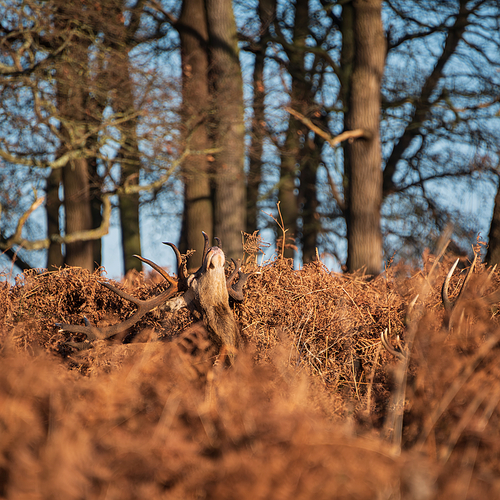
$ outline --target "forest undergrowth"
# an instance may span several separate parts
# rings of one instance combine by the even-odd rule
[[[420,270],[396,264],[371,281],[361,273],[350,275],[331,272],[319,261],[294,271],[291,261],[279,258],[259,267],[252,255],[243,268],[252,274],[246,285],[244,302],[233,306],[245,342],[231,368],[215,363],[203,326],[186,311],[173,314],[155,311],[145,316],[125,337],[95,342],[92,348],[78,353],[66,344],[70,334],[58,332],[57,322],[81,324],[84,317],[97,326],[115,323],[132,314],[135,307],[100,285],[105,270],[90,273],[77,268],[26,271],[12,286],[7,280],[0,284],[0,499],[201,499],[205,498],[390,499],[500,498],[500,387],[498,303],[495,293],[500,287],[500,274],[479,262],[453,310],[446,312],[441,297],[441,288],[453,260],[425,254]],[[166,286],[154,276],[130,275],[119,285],[141,299],[157,295]],[[450,299],[456,298],[470,262],[451,276]],[[380,339],[385,330],[397,355],[387,352]]]

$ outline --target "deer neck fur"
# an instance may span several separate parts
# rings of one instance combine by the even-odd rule
[[[201,269],[195,283],[193,281],[193,289],[195,293],[195,307],[201,313],[205,325],[213,342],[219,347],[225,346],[238,348],[239,332],[232,310],[229,305],[229,295],[227,290],[225,273],[224,270],[225,258],[223,251],[217,247],[213,247],[208,250]]]

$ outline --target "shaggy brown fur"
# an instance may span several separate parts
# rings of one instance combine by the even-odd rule
[[[194,307],[201,316],[205,325],[214,344],[219,349],[226,348],[233,353],[239,346],[240,332],[229,304],[229,296],[226,284],[226,278],[224,269],[225,259],[223,251],[217,247],[212,247],[208,251],[197,279],[191,286],[195,294],[193,302]]]

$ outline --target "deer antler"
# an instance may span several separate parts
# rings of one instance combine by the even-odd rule
[[[230,352],[237,346],[239,333],[228,301],[230,295],[234,301],[243,301],[242,288],[249,275],[240,271],[240,261],[233,261],[234,269],[226,281],[224,271],[225,255],[219,247],[209,247],[209,237],[203,232],[204,242],[202,266],[193,274],[187,274],[186,264],[176,246],[171,243],[163,242],[174,250],[177,260],[177,279],[170,277],[160,266],[145,258],[136,255],[134,256],[154,269],[169,283],[169,288],[157,296],[147,300],[141,300],[106,282],[99,282],[104,286],[122,298],[136,305],[137,309],[131,317],[117,324],[101,328],[93,326],[84,318],[85,325],[56,324],[61,331],[86,334],[86,342],[66,342],[70,346],[80,349],[88,347],[90,342],[97,339],[106,339],[126,330],[135,324],[147,313],[158,307],[166,311],[174,312],[186,306],[198,311],[201,315],[214,343],[220,347],[228,347]],[[174,297],[179,291],[184,293]]]
[[[453,274],[460,259],[457,258],[447,275],[447,276],[443,284],[441,293],[443,305],[448,313],[451,313],[456,304],[461,297],[469,281],[476,263],[477,257],[475,253],[473,261],[469,269],[465,279],[462,285],[459,293],[457,297],[453,302],[449,300],[448,290],[450,281]]]
[[[126,330],[135,324],[146,314],[161,305],[167,303],[170,298],[180,291],[187,290],[188,286],[187,282],[188,278],[180,253],[175,245],[171,243],[165,243],[173,248],[177,258],[178,279],[171,278],[160,266],[150,260],[137,255],[135,257],[151,266],[154,269],[170,284],[169,288],[157,296],[147,300],[141,300],[125,292],[106,282],[100,282],[100,284],[124,299],[136,305],[137,309],[135,313],[127,319],[117,324],[99,328],[91,325],[85,317],[85,326],[57,323],[56,326],[62,331],[85,334],[87,338],[83,343],[68,342],[68,345],[79,348],[83,348],[88,342],[99,339],[106,339]],[[172,304],[170,310],[176,310],[187,305],[180,296],[179,299]]]
[[[407,356],[405,351],[403,349],[399,335],[397,335],[396,340],[397,340],[397,344],[396,348],[393,347],[388,338],[388,329],[386,328],[384,332],[381,333],[381,342],[384,347],[388,352],[396,357],[401,361],[406,361]]]
[[[408,357],[408,348],[403,346],[399,334],[398,334],[396,338],[397,346],[394,348],[389,340],[388,335],[388,329],[386,328],[384,332],[381,333],[381,342],[383,346],[388,352],[396,357],[402,361],[406,361]],[[409,325],[412,319],[411,317],[416,303],[419,297],[418,293],[411,302],[408,307],[406,314],[406,324]]]

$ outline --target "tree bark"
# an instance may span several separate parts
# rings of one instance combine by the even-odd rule
[[[290,117],[281,159],[280,178],[278,194],[284,225],[287,230],[287,245],[285,245],[284,254],[285,258],[293,258],[295,254],[295,248],[299,243],[299,228],[298,224],[299,214],[299,178],[306,176],[305,170],[309,167],[307,157],[307,141],[308,129],[294,118]],[[298,110],[301,114],[306,115],[310,97],[310,88],[304,77],[304,61],[306,40],[309,33],[309,12],[307,0],[297,0],[295,4],[295,20],[293,30],[293,44],[287,53],[289,60],[288,71],[292,77],[290,97],[291,107]]]
[[[52,169],[47,179],[46,192],[46,209],[47,233],[49,237],[54,234],[59,235],[60,231],[59,211],[61,204],[59,196],[59,192],[61,185],[61,169]],[[64,264],[64,258],[62,253],[61,244],[51,241],[47,255],[47,262],[46,266],[49,270],[55,267],[59,268]]]
[[[184,126],[184,142],[190,141],[186,144],[191,150],[204,150],[211,145],[207,130],[210,100],[208,74],[209,70],[208,51],[208,32],[204,0],[184,0],[180,17],[176,25],[180,37],[183,80],[182,84],[183,100],[181,112]],[[203,240],[201,236],[202,231],[213,237],[213,216],[210,174],[210,164],[206,155],[192,155],[183,162],[182,171],[184,186],[184,209],[180,248],[183,253],[190,248],[198,250],[190,259],[190,266],[198,268],[202,263]]]
[[[134,269],[138,271],[142,271],[142,263],[137,259],[133,257],[134,254],[141,255],[140,230],[140,225],[139,210],[140,202],[138,193],[119,195],[120,221],[121,228],[122,252],[124,267],[124,273]],[[122,133],[126,135],[123,141],[121,148],[120,158],[123,160],[121,164],[121,183],[131,185],[139,185],[140,162],[138,146],[134,123],[128,123],[128,126],[122,128]]]
[[[142,263],[132,255],[141,255],[140,228],[140,219],[139,215],[140,201],[139,193],[125,193],[118,196],[119,204],[123,261],[125,274],[132,270],[142,271]],[[121,170],[121,185],[135,186],[139,184],[141,165],[139,146],[137,136],[137,129],[138,123],[136,118],[130,118],[121,126],[122,142],[117,158],[120,162]],[[121,61],[120,68],[116,70],[123,72],[121,76],[121,89],[113,103],[116,112],[128,113],[135,108],[132,77],[130,73],[130,62],[128,51],[123,49],[120,55],[116,58],[116,62]]]
[[[55,64],[57,86],[56,91],[57,115],[60,125],[60,133],[62,140],[56,156],[61,157],[69,151],[82,149],[87,145],[80,142],[87,130],[87,119],[86,106],[88,94],[88,49],[90,42],[86,33],[75,32],[69,45],[61,53]],[[56,214],[57,206],[59,174],[64,189],[65,235],[92,229],[88,164],[85,157],[67,161],[61,169],[61,173],[52,172],[48,180],[49,206],[47,216],[49,235],[59,233],[59,222]],[[64,263],[68,265],[93,270],[93,241],[84,241],[66,245]],[[65,34],[73,16],[72,4],[57,1],[54,17],[55,33]],[[58,265],[61,261],[55,246],[51,248],[48,258],[48,265]],[[49,43],[57,46],[65,39],[56,35]]]
[[[298,144],[300,128],[295,120],[290,117],[288,128],[285,140],[284,149],[281,154],[280,177],[278,192],[278,199],[280,203],[280,209],[284,227],[287,230],[286,235],[286,241],[282,243],[286,246],[283,250],[283,256],[286,258],[294,258],[295,254],[295,243],[297,243],[298,233],[298,218],[299,214],[296,181],[298,174],[299,167],[298,162],[299,158],[300,144]],[[278,239],[282,236],[278,234]]]
[[[90,207],[90,195],[88,173],[88,168],[86,159],[80,159],[69,162],[63,169],[64,199],[66,226],[66,234],[92,229],[92,219]],[[66,250],[65,263],[70,266],[85,268],[91,271],[94,269],[93,258],[93,246],[92,241],[83,241],[81,242],[66,244]]]
[[[490,265],[500,264],[500,178],[494,202],[494,207],[488,238],[488,249],[486,257],[486,262]]]
[[[87,42],[81,42],[74,47],[70,57],[58,68],[59,72],[58,77],[57,99],[62,125],[61,135],[66,138],[66,142],[61,146],[61,152],[73,147],[72,141],[85,135],[85,120],[84,107],[86,89],[81,77],[87,70]],[[64,201],[66,234],[92,229],[92,219],[91,215],[89,177],[87,159],[79,158],[68,162],[62,169],[62,178],[64,189]],[[84,268],[92,271],[94,267],[93,260],[93,244],[90,240],[66,245],[65,260],[66,265]]]
[[[238,38],[231,0],[206,0],[206,8],[208,25],[211,71],[211,80],[212,102],[214,110],[214,134],[215,144],[223,150],[216,155],[214,165],[215,176],[214,211],[214,234],[222,239],[227,258],[237,258],[241,256],[241,231],[245,229],[246,215],[246,192],[244,166],[244,136],[245,132],[243,110],[243,86],[239,58]]]
[[[380,98],[381,82],[384,69],[386,47],[381,18],[381,0],[354,0],[352,4],[353,8],[353,34],[355,46],[355,52],[350,83],[348,109],[345,116],[345,130],[361,129],[365,131],[365,136],[347,143],[345,149],[345,167],[348,185],[347,194],[347,227],[348,249],[347,267],[350,273],[364,267],[368,274],[375,275],[380,273],[382,266],[382,240],[380,224],[380,213],[382,198],[381,150],[379,129],[380,117]]]
[[[304,264],[315,260],[318,235],[321,229],[321,223],[317,211],[319,204],[317,198],[317,175],[318,165],[320,161],[321,141],[319,137],[313,137],[307,127],[301,124],[294,138],[296,142],[296,160],[299,164],[298,174],[299,178],[298,193],[298,214],[302,222],[301,232],[302,260]],[[306,116],[314,106],[312,102],[314,94],[312,87],[312,79],[306,79],[305,49],[311,21],[309,17],[309,0],[296,0],[295,24],[294,29],[294,53],[290,60],[290,72],[294,78],[292,93],[292,103],[296,102],[297,108]]]
[[[316,259],[316,251],[318,244],[318,236],[321,230],[321,221],[318,211],[319,203],[317,197],[317,174],[318,166],[321,160],[321,154],[320,156],[322,141],[317,137],[313,140],[309,138],[307,146],[304,148],[306,155],[305,162],[300,172],[300,189],[299,187],[302,224],[301,237],[302,247],[302,260],[304,264],[312,262]]]
[[[249,169],[247,179],[247,213],[246,232],[251,234],[258,229],[258,207],[257,203],[259,195],[259,191],[262,175],[262,162],[264,131],[264,100],[265,96],[263,71],[264,73],[265,44],[262,49],[256,52],[255,57],[253,76],[253,112],[251,142],[249,149]]]
[[[98,174],[96,158],[88,158],[88,164],[90,179],[90,203],[92,223],[92,228],[95,229],[99,228],[103,219],[101,211],[102,205],[102,180]],[[102,243],[101,239],[92,240],[94,269],[99,268],[102,264]],[[89,149],[96,151],[99,149],[95,138],[91,138],[89,142]]]
[[[263,145],[265,134],[265,101],[264,70],[267,44],[271,37],[269,33],[269,27],[275,18],[276,14],[276,5],[274,0],[259,0],[257,9],[260,22],[260,36],[259,47],[255,53],[253,77],[253,112],[251,132],[251,143],[249,149],[249,169],[247,177],[247,216],[246,233],[251,234],[258,229],[258,219],[259,209],[258,204],[259,190],[262,179],[262,165]]]
[[[129,10],[130,18],[129,23],[119,22],[104,24],[105,45],[113,50],[108,62],[106,85],[112,90],[112,105],[115,112],[125,114],[132,112],[136,109],[133,80],[129,52],[135,45],[134,37],[139,27],[143,6],[143,2],[139,1]],[[140,226],[140,198],[139,193],[133,193],[121,192],[118,197],[120,215],[121,237],[121,247],[125,274],[131,270],[142,271],[142,263],[132,255],[141,255]],[[132,116],[120,126],[121,144],[117,157],[121,170],[121,186],[138,186],[141,168],[141,157],[137,135],[138,119]],[[125,19],[127,7],[125,2],[106,1],[103,5],[105,13],[112,19]]]

